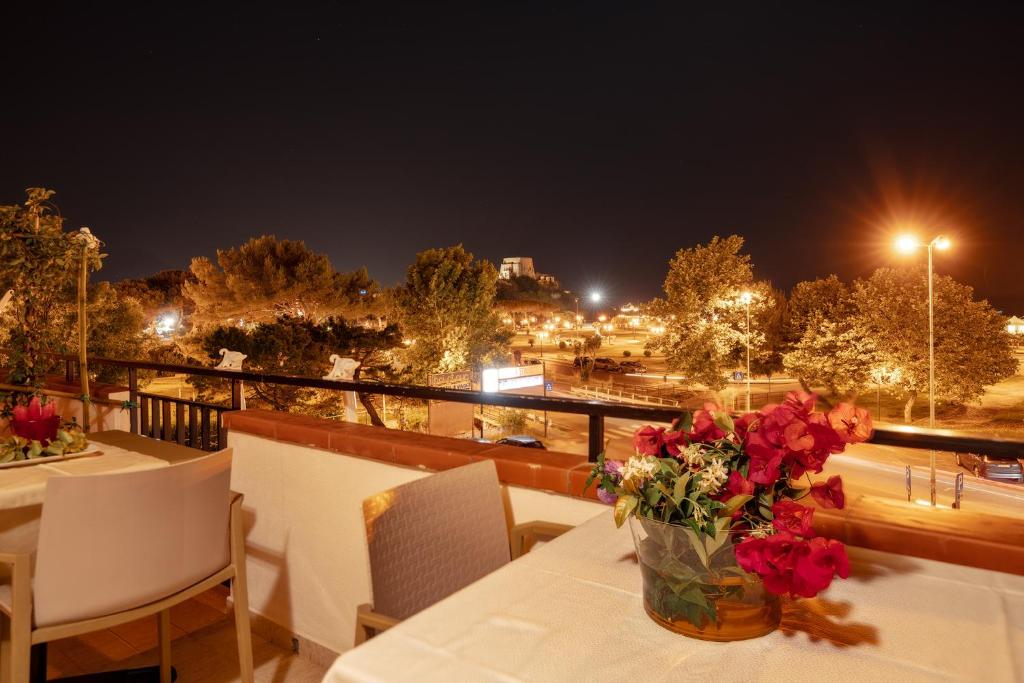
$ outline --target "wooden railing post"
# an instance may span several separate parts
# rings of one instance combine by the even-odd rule
[[[604,419],[602,415],[590,414],[589,419],[588,442],[588,459],[592,462],[596,462],[598,456],[602,451],[604,447]]]
[[[134,434],[139,433],[139,407],[138,384],[138,369],[129,366],[128,371],[129,397],[130,431]]]
[[[231,410],[241,410],[241,392],[242,388],[241,381],[232,378],[231,383]]]

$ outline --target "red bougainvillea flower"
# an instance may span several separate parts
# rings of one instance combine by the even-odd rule
[[[40,441],[44,447],[49,445],[50,441],[55,440],[61,421],[60,416],[55,414],[55,404],[52,402],[42,405],[38,397],[33,397],[28,406],[17,406],[12,410],[11,427],[14,434],[25,439]]]
[[[827,417],[830,425],[839,435],[845,443],[857,443],[865,441],[870,438],[873,432],[873,425],[871,417],[867,410],[849,403],[840,403],[828,413]]]
[[[724,409],[713,402],[704,403],[703,409],[696,410],[693,414],[693,423],[690,433],[690,437],[692,441],[703,442],[712,442],[723,438],[726,436],[725,432],[714,423],[714,418],[716,413]]]
[[[836,475],[831,477],[825,482],[816,482],[811,486],[810,494],[815,501],[824,508],[828,508],[843,509],[845,502],[845,497],[840,476]]]
[[[750,481],[767,486],[772,486],[779,480],[781,473],[780,468],[782,461],[782,454],[776,453],[767,458],[751,457],[750,466],[748,477]]]
[[[665,428],[661,427],[656,428],[652,426],[648,425],[636,432],[634,439],[634,446],[637,452],[643,455],[654,456],[660,456],[664,440],[664,436]]]
[[[782,500],[773,504],[771,509],[774,518],[772,522],[773,526],[780,531],[786,531],[805,538],[812,538],[815,534],[812,523],[814,510],[799,504],[791,500]]]
[[[726,483],[726,490],[730,496],[741,495],[753,495],[755,491],[755,484],[751,481],[747,479],[737,470],[732,470]]]
[[[818,537],[803,542],[795,548],[791,556],[791,579],[790,594],[810,598],[827,588],[836,574],[845,580],[849,575],[849,561],[843,544],[837,541]]]
[[[779,532],[774,535],[763,538],[747,538],[735,547],[736,558],[739,565],[745,571],[759,575],[762,579],[767,590],[775,594],[783,594],[791,592],[793,575],[793,561],[794,551],[807,542],[795,539],[792,535],[786,532]]]

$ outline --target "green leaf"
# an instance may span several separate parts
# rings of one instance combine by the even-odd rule
[[[725,504],[724,511],[729,517],[748,502],[753,499],[753,496],[748,494],[739,494],[732,496]]]
[[[715,416],[714,421],[717,426],[728,434],[733,433],[735,428],[732,417],[726,411],[718,411]]]
[[[691,474],[688,471],[681,474],[676,481],[672,494],[670,497],[676,505],[678,507],[681,502],[686,496],[686,488],[691,478]]]
[[[639,500],[635,495],[623,495],[618,498],[614,506],[614,519],[617,527],[621,527],[625,522],[627,518],[637,507]]]

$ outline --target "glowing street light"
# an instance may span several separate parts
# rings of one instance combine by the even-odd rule
[[[933,249],[944,250],[950,249],[951,243],[949,239],[940,235],[925,244],[912,234],[904,234],[897,238],[895,245],[897,251],[906,254],[914,253],[921,246],[927,247],[928,280],[929,356],[929,427],[934,429],[935,409],[934,340],[934,302],[933,279]],[[936,505],[936,452],[931,450],[930,459],[930,489],[932,506]]]
[[[542,359],[544,355],[544,340],[549,337],[549,332],[545,330],[542,330],[536,335],[540,341],[540,355]]]
[[[597,291],[593,291],[590,295],[591,302],[598,303],[603,299],[601,292]]]

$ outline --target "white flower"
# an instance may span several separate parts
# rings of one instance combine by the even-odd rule
[[[773,526],[770,522],[764,522],[753,528],[749,533],[749,537],[760,538],[765,538],[775,533],[775,530]]]
[[[702,467],[704,463],[704,448],[699,444],[690,444],[680,453],[680,457],[691,467],[695,466]]]
[[[700,474],[700,490],[708,495],[717,493],[728,479],[729,473],[723,459],[714,457]]]
[[[693,502],[693,509],[691,516],[698,526],[703,527],[708,517],[707,513],[702,506],[695,502]]]
[[[653,479],[655,471],[657,467],[657,462],[655,458],[650,456],[631,456],[624,465],[622,471],[622,481],[625,482],[629,481],[634,483],[638,486],[646,480]]]

